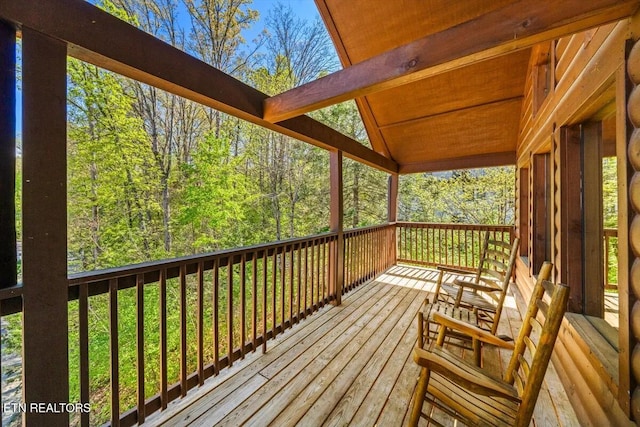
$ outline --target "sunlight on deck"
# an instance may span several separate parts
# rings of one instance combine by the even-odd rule
[[[399,265],[392,267],[383,274],[346,295],[341,306],[326,306],[269,343],[267,352],[250,354],[185,398],[172,403],[167,410],[148,419],[151,425],[182,426],[210,425],[235,426],[239,425],[316,426],[324,425],[395,426],[405,425],[412,395],[419,373],[418,366],[412,361],[412,350],[416,340],[415,317],[424,299],[434,287],[438,272],[433,270]],[[535,416],[543,421],[542,425],[577,425],[574,414],[562,407],[569,404],[565,393],[555,385],[545,389]],[[505,357],[497,351],[487,351],[485,362],[499,369]],[[508,307],[509,316],[505,316],[505,326],[517,325],[519,314]],[[456,425],[444,415],[439,421],[446,426]]]

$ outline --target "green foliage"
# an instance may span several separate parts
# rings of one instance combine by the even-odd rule
[[[483,169],[455,171],[447,173],[421,174],[402,176],[400,181],[399,220],[420,222],[461,223],[486,224],[511,224],[514,220],[514,202],[515,175],[513,167],[499,167]]]
[[[617,162],[617,157],[607,157],[603,159],[602,168],[603,180],[603,218],[604,228],[617,228],[618,224],[618,201]]]
[[[75,60],[69,60],[70,90],[68,159],[69,217],[69,242],[70,256],[77,264],[71,268],[84,270],[125,264],[140,261],[140,253],[148,260],[156,251],[157,244],[154,234],[153,220],[159,216],[159,206],[156,198],[158,173],[141,120],[133,114],[132,99],[124,90],[122,79],[112,74]]]
[[[206,252],[232,246],[243,241],[242,236],[235,236],[229,230],[241,230],[247,215],[252,209],[252,203],[256,193],[252,182],[238,170],[244,160],[244,156],[230,157],[230,141],[210,135],[205,140],[200,142],[198,150],[193,156],[193,163],[183,164],[183,175],[185,179],[185,187],[182,195],[176,224],[181,233],[192,246],[192,252]]]
[[[603,225],[605,229],[609,228],[618,229],[618,201],[617,162],[617,157],[607,157],[603,159],[602,167],[603,203]],[[618,241],[617,237],[613,237],[608,240],[608,259],[605,260],[605,279],[608,284],[618,284]]]

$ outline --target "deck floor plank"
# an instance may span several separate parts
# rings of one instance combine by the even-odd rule
[[[248,354],[245,360],[238,361],[183,399],[177,401],[166,411],[148,418],[145,424],[173,426],[249,425],[300,426],[340,425],[367,426],[400,426],[406,423],[411,399],[420,371],[412,359],[412,349],[416,341],[415,318],[423,300],[433,288],[438,274],[435,270],[400,265],[392,267],[375,280],[363,285],[345,295],[341,307],[326,306],[270,341],[265,355],[260,352]],[[551,366],[534,417],[534,425],[578,426],[566,396]],[[483,361],[495,374],[502,373],[510,353],[486,348]],[[512,305],[508,304],[498,332],[514,336],[522,321]],[[441,411],[433,410],[434,417],[445,426],[457,425]],[[428,425],[424,419],[419,425]]]
[[[322,396],[306,414],[301,425],[320,425],[323,419],[326,426],[348,425],[362,403],[368,392],[403,335],[415,317],[414,313],[420,308],[423,298],[419,292],[411,292],[394,313],[378,326],[376,333],[358,352],[358,357],[352,358],[344,368],[345,375],[341,375],[328,387],[324,391]],[[330,396],[339,397],[337,405],[331,401]]]
[[[391,355],[387,357],[380,373],[370,387],[367,381],[363,381],[367,395],[362,399],[361,404],[353,416],[352,425],[361,425],[379,418],[386,405],[390,401],[389,397],[392,393],[393,386],[398,382],[407,362],[414,364],[410,358],[413,348],[416,343],[416,327],[415,316],[411,316],[406,324],[398,325],[394,332],[400,334],[404,330]],[[403,418],[410,395],[401,402],[394,415],[394,419]],[[409,379],[408,388],[412,388],[411,384],[415,382],[417,377]],[[374,379],[374,371],[367,378]],[[423,300],[422,294],[419,298],[420,304]],[[372,366],[372,370],[379,367]],[[417,368],[415,373],[420,373]]]
[[[212,408],[225,396],[229,395],[271,363],[293,358],[299,348],[304,348],[308,347],[307,341],[316,339],[330,329],[332,322],[349,322],[353,316],[357,316],[354,312],[359,306],[359,302],[368,301],[371,305],[375,301],[373,297],[378,297],[382,296],[379,290],[373,287],[362,287],[353,293],[351,298],[338,310],[332,310],[333,306],[325,306],[317,313],[295,327],[296,334],[286,334],[280,335],[269,344],[267,353],[263,354],[257,352],[252,354],[241,364],[236,363],[232,368],[223,370],[219,376],[209,379],[202,391],[215,387],[216,393],[197,393],[192,397],[188,396],[184,401],[175,401],[157,422],[170,426],[179,426],[188,425],[204,413]],[[187,399],[193,401],[185,404]]]
[[[284,402],[299,393],[305,385],[317,381],[317,377],[323,367],[353,339],[360,333],[364,335],[373,332],[372,321],[377,314],[389,309],[388,305],[403,288],[395,287],[383,297],[370,306],[366,303],[361,306],[366,308],[355,322],[349,322],[348,326],[344,329],[337,325],[289,364],[285,364],[278,361],[272,364],[263,371],[270,381],[258,390],[248,399],[240,405],[230,414],[220,421],[220,425],[238,426],[244,424],[255,412],[271,413],[278,404]],[[204,425],[213,425],[207,417]],[[286,390],[287,396],[281,395],[280,390]],[[292,385],[288,386],[290,381],[295,381]],[[378,285],[372,282],[373,287]]]

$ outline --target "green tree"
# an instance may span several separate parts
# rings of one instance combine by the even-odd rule
[[[69,247],[71,258],[79,264],[73,267],[83,270],[121,265],[154,257],[158,238],[155,234],[159,208],[155,195],[158,191],[155,186],[157,173],[146,135],[141,122],[133,113],[132,98],[124,92],[121,78],[92,66],[76,60],[70,60],[68,69],[70,78],[69,101],[69,136],[68,149],[69,191]]]
[[[189,252],[206,252],[236,246],[242,239],[239,232],[251,207],[251,202],[255,192],[251,184],[238,169],[242,162],[242,157],[229,157],[230,143],[227,139],[217,138],[211,133],[200,145],[191,163],[183,165],[186,184],[181,200],[182,207],[178,213],[178,217],[181,233],[191,247]]]
[[[406,221],[425,222],[444,222],[486,224],[511,224],[514,220],[514,202],[515,175],[513,166],[492,168],[409,175],[400,178],[399,218]]]
[[[603,159],[603,181],[603,210],[604,228],[617,228],[618,224],[618,202],[617,167],[617,161],[616,157],[607,157]]]

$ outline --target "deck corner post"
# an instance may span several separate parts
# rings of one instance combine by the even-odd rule
[[[389,246],[390,260],[388,260],[388,266],[393,265],[397,263],[397,243],[396,232],[397,212],[398,200],[399,178],[399,174],[391,174],[388,179],[388,222],[390,226],[389,239],[387,243]]]
[[[344,245],[343,222],[343,175],[342,171],[343,161],[343,155],[342,151],[330,151],[330,228],[331,232],[337,233],[337,238],[331,246],[329,265],[330,293],[335,299],[333,300],[335,305],[340,305],[344,283]]]
[[[15,111],[16,105],[15,89],[16,85],[16,32],[12,25],[0,20],[0,160],[0,211],[0,236],[4,236],[0,241],[0,288],[16,286],[17,280],[17,260],[16,237],[15,199],[16,159],[16,115]]]
[[[66,115],[66,84],[67,48],[66,44],[27,27],[22,27],[23,63],[23,200],[23,347],[23,398],[28,407],[52,404],[57,407],[69,402],[67,240]],[[70,414],[63,410],[51,411],[28,411],[23,414],[23,426],[68,426]]]

